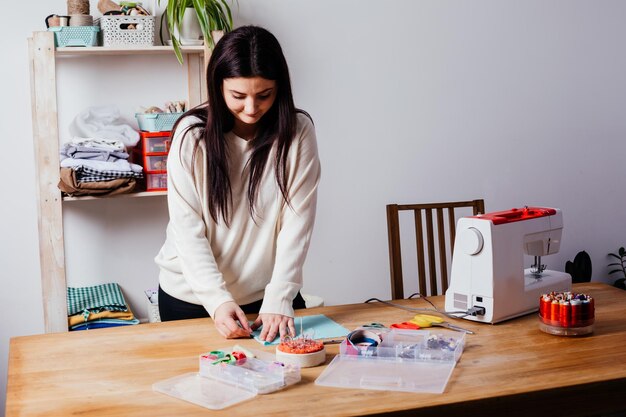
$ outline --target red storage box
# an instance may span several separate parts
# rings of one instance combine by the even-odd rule
[[[171,131],[157,132],[145,132],[141,131],[140,134],[142,144],[142,148],[144,155],[168,153],[170,146],[171,142],[170,137]]]
[[[163,191],[167,190],[167,158],[171,142],[170,137],[171,131],[151,132],[140,131],[141,142],[134,150],[134,161],[144,167],[145,185],[146,191]]]
[[[147,155],[143,157],[143,163],[144,171],[150,172],[153,171],[167,171],[167,160],[168,154],[163,155]]]
[[[146,191],[163,191],[167,190],[167,172],[163,173],[145,173],[146,183]]]

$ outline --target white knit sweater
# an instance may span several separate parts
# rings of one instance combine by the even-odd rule
[[[181,132],[189,124],[189,120],[181,122],[174,136],[168,159],[168,201],[170,220],[167,227],[166,240],[155,260],[160,269],[159,283],[165,292],[183,301],[203,305],[210,315],[224,302],[233,301],[241,305],[264,299],[260,312],[281,314],[293,317],[292,301],[303,285],[302,271],[314,224],[320,168],[314,127],[308,117],[299,113],[297,131],[289,152],[287,166],[287,184],[291,207],[285,204],[275,178],[274,164],[275,146],[271,152],[260,183],[254,220],[250,215],[247,193],[249,173],[246,164],[251,153],[250,143],[230,132],[226,136],[229,148],[230,179],[232,191],[232,211],[231,226],[227,227],[221,219],[219,223],[213,222],[208,209],[205,143],[200,140],[194,163],[195,180],[191,174],[192,152],[197,139],[197,131],[190,130],[183,140]]]

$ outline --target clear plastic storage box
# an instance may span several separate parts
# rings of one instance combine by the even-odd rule
[[[300,370],[299,366],[289,365],[274,361],[265,361],[255,358],[247,358],[241,361],[234,363],[227,363],[223,362],[217,364],[205,354],[200,356],[200,375],[218,380],[227,383],[239,386],[256,394],[267,394],[279,390],[286,386],[294,384],[301,380]]]
[[[449,379],[463,351],[465,340],[465,333],[449,331],[415,330],[406,330],[390,329],[384,336],[380,346],[364,349],[354,346],[347,340],[342,342],[339,353],[316,380],[318,385],[346,388],[401,391],[421,393],[443,393]]]
[[[181,375],[153,384],[153,390],[211,409],[218,410],[253,398],[259,394],[269,394],[301,381],[300,368],[296,366],[282,364],[271,359],[272,355],[268,355],[263,352],[255,352],[258,356],[245,358],[230,362],[223,360],[216,360],[215,353],[221,352],[224,356],[229,351],[212,351],[199,356],[199,372],[194,372]]]

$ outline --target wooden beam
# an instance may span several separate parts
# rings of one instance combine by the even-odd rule
[[[41,276],[45,332],[63,332],[68,330],[67,318],[65,260],[63,239],[62,198],[58,185],[60,176],[58,127],[56,93],[56,78],[54,36],[53,32],[34,32],[29,41],[31,83],[31,100],[37,195],[38,222]]]

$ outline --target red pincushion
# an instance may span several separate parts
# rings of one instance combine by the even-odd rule
[[[297,354],[307,354],[317,352],[324,348],[323,342],[315,340],[309,339],[293,339],[282,341],[276,348],[281,351],[286,353]]]

